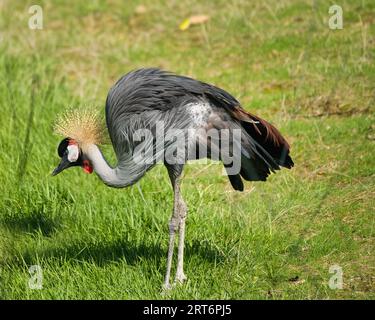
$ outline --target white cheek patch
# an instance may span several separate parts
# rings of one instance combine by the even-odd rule
[[[67,157],[69,162],[73,162],[77,161],[77,160],[79,156],[79,149],[77,145],[68,145],[67,149],[68,151],[68,157]]]

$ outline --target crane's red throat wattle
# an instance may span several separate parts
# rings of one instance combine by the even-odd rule
[[[83,160],[83,164],[82,166],[85,173],[90,174],[93,172],[93,167],[90,163],[89,160]]]

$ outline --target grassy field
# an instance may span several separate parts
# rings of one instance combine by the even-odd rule
[[[374,218],[375,196],[375,23],[375,2],[371,0],[343,1],[248,1],[244,0],[196,1],[38,1],[44,12],[43,30],[28,29],[28,7],[36,2],[2,0],[0,4],[0,211],[0,299],[371,299],[375,298]],[[58,113],[71,106],[94,106],[103,110],[108,88],[122,75],[136,67],[156,66],[216,84],[235,95],[246,109],[270,121],[278,127],[291,144],[295,168],[271,176],[266,183],[247,183],[245,193],[234,192],[218,164],[190,165],[184,171],[183,194],[190,208],[187,225],[185,267],[189,280],[165,296],[160,294],[165,271],[168,240],[168,221],[171,214],[173,195],[165,168],[158,165],[133,187],[117,190],[106,187],[95,175],[86,175],[79,169],[71,169],[56,177],[49,175],[59,160],[55,149],[62,138],[52,134],[52,125]],[[330,30],[328,8],[333,3],[341,4],[344,14],[344,29]],[[38,264],[43,272],[43,289],[29,289],[29,268]],[[181,31],[178,26],[185,18],[198,14],[210,15],[209,21]],[[343,270],[343,289],[329,288],[330,268],[336,265]],[[111,146],[104,146],[104,154],[114,162]]]

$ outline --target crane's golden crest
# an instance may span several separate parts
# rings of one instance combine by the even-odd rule
[[[86,145],[93,144],[101,144],[105,143],[105,127],[104,123],[99,114],[100,113],[93,109],[70,109],[65,112],[59,115],[54,125],[54,132],[65,137],[71,138],[77,141],[80,147],[84,149]]]

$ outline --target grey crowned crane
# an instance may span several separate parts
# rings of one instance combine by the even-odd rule
[[[170,288],[170,277],[176,232],[179,236],[177,264],[175,283],[186,280],[183,268],[185,225],[187,208],[180,191],[181,174],[186,161],[207,158],[223,161],[225,172],[234,190],[243,191],[244,187],[242,179],[249,181],[265,181],[270,173],[283,167],[290,168],[294,165],[289,153],[289,144],[274,126],[262,119],[244,110],[234,97],[218,87],[187,77],[174,74],[154,68],[134,70],[118,80],[108,93],[105,110],[107,128],[118,162],[115,168],[109,165],[98,148],[102,135],[97,117],[89,112],[67,114],[56,123],[55,131],[65,137],[58,146],[58,154],[61,158],[61,162],[53,172],[53,176],[70,167],[81,166],[85,172],[90,173],[94,171],[107,186],[118,188],[126,187],[138,182],[157,162],[163,162],[167,169],[174,193],[173,213],[169,223],[169,244],[164,288]]]

